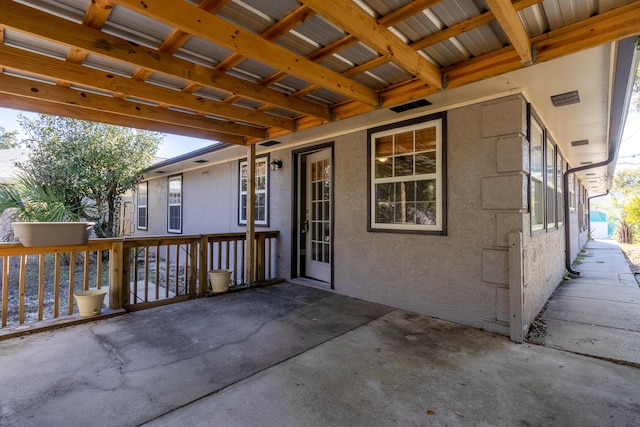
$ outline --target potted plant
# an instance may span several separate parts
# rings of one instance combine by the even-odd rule
[[[94,223],[79,220],[78,215],[68,208],[58,195],[46,186],[39,185],[36,180],[26,175],[20,175],[15,185],[0,186],[0,214],[8,209],[14,210],[20,221],[13,223],[13,235],[25,246],[57,246],[86,244],[92,227]]]

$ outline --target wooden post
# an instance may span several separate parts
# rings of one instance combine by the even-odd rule
[[[208,259],[208,247],[209,249],[208,239],[206,235],[201,235],[199,243],[199,280],[200,284],[199,295],[201,297],[205,294],[208,288],[208,267],[207,263]]]
[[[109,307],[112,309],[121,309],[123,305],[123,277],[124,273],[123,269],[124,259],[123,240],[112,242],[112,246],[110,252],[110,259],[109,266],[110,264]]]
[[[189,294],[194,298],[198,297],[197,290],[198,270],[197,272],[199,257],[198,248],[199,246],[198,241],[195,241],[190,244],[190,258],[189,262],[190,266],[189,277]]]
[[[246,237],[245,256],[246,262],[245,266],[246,270],[246,280],[247,284],[252,284],[255,280],[255,192],[255,179],[256,157],[256,152],[254,143],[247,146],[247,186],[246,221]]]
[[[265,259],[266,255],[265,246],[266,240],[265,235],[266,234],[262,233],[257,236],[258,241],[257,244],[257,280],[260,282],[265,280]]]

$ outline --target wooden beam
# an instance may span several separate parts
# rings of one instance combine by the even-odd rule
[[[361,8],[351,0],[335,0],[331,2],[324,0],[301,0],[308,6],[359,39],[364,43],[372,47],[382,55],[408,71],[428,84],[438,88],[443,88],[443,81],[441,72],[432,64],[418,54],[389,30],[385,27],[377,23],[375,19],[369,15]]]
[[[40,100],[35,102],[30,98],[26,98],[8,94],[3,94],[0,98],[0,107],[32,112],[72,118],[146,130],[209,140],[213,143],[218,141],[232,143],[230,140],[221,141],[219,133],[192,128],[188,128],[155,121],[151,121],[134,117],[119,115],[104,111],[97,114],[93,111],[69,104],[61,104],[44,100]],[[236,140],[236,145],[244,145],[244,141],[240,138],[229,135],[227,136]],[[246,143],[253,143],[258,141],[250,140]]]
[[[523,64],[528,65],[533,64],[534,59],[530,40],[522,23],[515,9],[509,0],[486,0],[489,7],[495,16],[498,22],[506,34],[512,45],[518,53]]]
[[[567,26],[541,35],[531,39],[532,45],[537,49],[536,63],[542,63],[581,51],[623,39],[640,33],[640,9],[638,2],[628,4]],[[520,69],[524,67],[517,52],[511,47],[507,47],[451,66],[442,70],[448,78],[448,89],[459,87],[512,71]],[[382,92],[381,96],[383,105],[387,106],[426,96],[436,92],[421,81],[413,81]],[[336,119],[345,118],[336,112]]]
[[[137,66],[146,69],[174,76],[194,84],[217,89],[248,98],[278,106],[285,109],[314,116],[329,121],[332,117],[328,106],[289,96],[281,92],[252,83],[173,56],[129,42],[125,40],[55,16],[10,0],[0,0],[0,25],[38,37]],[[41,22],[48,22],[43,26]]]
[[[379,24],[387,27],[407,19],[441,2],[443,0],[414,0],[378,19]]]
[[[460,22],[447,28],[432,34],[424,38],[411,43],[410,46],[415,50],[420,50],[457,36],[474,29],[490,23],[495,20],[494,12],[489,11]],[[518,11],[542,2],[544,0],[516,0],[513,2],[513,6],[517,12]]]
[[[311,10],[305,5],[301,5],[296,9],[267,29],[259,35],[266,40],[272,41],[280,37],[288,32],[310,17],[314,15],[315,11]],[[228,70],[239,64],[247,58],[239,53],[233,53],[218,64],[215,68],[220,71]]]
[[[210,100],[185,93],[141,82],[109,73],[54,59],[8,46],[0,45],[0,66],[25,71],[29,73],[59,80],[63,80],[81,85],[115,93],[120,93],[140,99],[159,104],[166,104],[171,106],[222,117],[239,119],[245,122],[254,123],[268,127],[278,127],[290,130],[295,130],[295,122],[291,119],[285,118],[263,113]],[[226,128],[213,129],[246,136],[260,137],[264,131],[256,127],[241,125],[233,125]],[[217,124],[221,126],[225,123],[220,120]]]
[[[640,33],[640,8],[637,1],[565,27],[536,37],[531,40],[537,51],[537,64],[604,44],[623,39]],[[508,72],[524,68],[519,56],[511,46],[444,68],[443,72],[448,78],[447,89],[459,87]],[[382,106],[387,107],[437,93],[436,89],[417,79],[415,79],[381,91]],[[371,111],[371,109],[363,104],[351,101],[334,107],[335,120],[341,120]],[[308,117],[298,119],[298,130],[310,128],[320,125],[317,120]],[[269,130],[269,139],[283,134],[279,129]]]
[[[95,94],[84,91],[67,88],[5,75],[0,75],[0,93],[28,99],[34,102],[51,102],[63,105],[72,105],[92,111],[95,117],[92,121],[99,121],[100,116],[104,112],[141,119],[148,121],[174,125],[182,128],[189,127],[209,132],[216,135],[216,140],[242,145],[246,145],[246,138],[239,136],[210,130],[216,125],[214,120],[182,113],[173,112],[165,109]]]
[[[201,38],[278,69],[285,69],[291,74],[332,91],[374,106],[378,105],[377,94],[371,89],[361,84],[346,78],[287,49],[264,39],[260,36],[219,17],[208,13],[186,2],[173,2],[169,4],[162,0],[149,0],[142,2],[138,0],[117,0],[117,3],[164,23],[190,33]]]
[[[114,0],[92,0],[89,4],[83,20],[83,25],[96,29],[101,29],[113,10],[114,4]]]

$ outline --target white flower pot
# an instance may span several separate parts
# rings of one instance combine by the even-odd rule
[[[104,298],[107,292],[107,289],[92,289],[74,294],[75,299],[77,304],[80,316],[85,317],[94,316],[100,314],[103,306]]]
[[[223,270],[212,270],[208,272],[211,285],[212,292],[215,293],[225,292],[228,291],[232,272],[232,270],[221,269]]]

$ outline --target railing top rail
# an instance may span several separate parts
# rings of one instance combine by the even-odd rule
[[[243,232],[237,232],[235,233],[228,233],[193,235],[162,235],[138,237],[140,236],[98,239],[91,239],[84,245],[43,246],[31,247],[26,247],[19,243],[0,243],[0,256],[34,255],[52,253],[62,253],[107,250],[111,249],[114,242],[123,242],[124,247],[128,248],[140,246],[148,246],[178,244],[188,244],[196,242],[205,237],[209,242],[226,241],[233,241],[244,240],[247,234]],[[276,230],[256,231],[256,237],[263,236],[266,238],[276,238],[280,232]]]
[[[40,246],[26,247],[19,243],[0,243],[0,256],[36,255],[42,254],[78,252],[102,250],[109,250],[112,246],[113,239],[90,239],[87,244],[81,245],[46,246]]]

